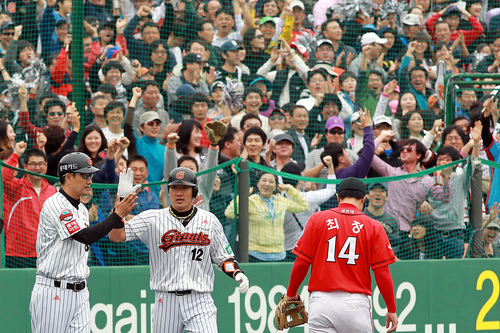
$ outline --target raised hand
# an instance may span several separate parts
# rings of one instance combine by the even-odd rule
[[[127,16],[124,16],[124,18],[118,18],[118,20],[116,22],[116,27],[117,33],[122,33],[127,24]]]
[[[180,138],[178,134],[174,132],[175,133],[172,133],[168,134],[167,139],[168,144],[171,146],[172,146],[178,142]]]
[[[47,138],[43,132],[38,132],[36,138],[36,142],[39,149],[43,149],[45,146],[47,142]]]
[[[137,99],[141,97],[142,95],[142,89],[139,87],[135,87],[132,89],[133,95],[133,97],[137,98]]]
[[[317,146],[320,142],[323,136],[323,134],[319,134],[317,132],[311,141],[311,148],[313,148]]]
[[[494,219],[498,218],[498,217],[500,210],[500,204],[496,202],[495,202],[491,208],[490,213],[490,221],[494,220]]]
[[[14,153],[20,157],[26,151],[27,145],[24,141],[20,141],[22,142],[17,142],[14,147]]]
[[[384,93],[388,95],[394,92],[396,89],[398,85],[398,84],[397,80],[392,80],[386,85],[384,89]]]
[[[135,192],[129,194],[121,201],[120,202],[120,197],[118,194],[115,203],[115,213],[123,219],[125,217],[131,213],[133,209],[137,206],[136,199],[137,201],[137,195]]]
[[[483,127],[481,121],[476,121],[474,125],[475,125],[471,132],[471,136],[473,140],[475,143],[479,143],[481,139],[481,136]]]
[[[141,6],[137,12],[137,16],[141,17],[145,17],[149,15],[151,13],[151,9],[148,7],[144,5],[142,6]]]
[[[135,194],[135,192],[143,185],[139,184],[134,185],[133,180],[134,182],[134,173],[132,169],[129,168],[127,169],[122,170],[119,176],[119,180],[117,193],[120,198],[124,198],[130,194]]]
[[[288,184],[278,184],[277,187],[280,192],[287,191],[292,188],[293,188],[292,185]]]
[[[126,137],[121,137],[117,142],[120,150],[123,151],[128,148],[130,144],[130,140]]]
[[[349,53],[346,60],[346,66],[348,67],[352,61],[356,57],[356,53]]]
[[[268,144],[266,148],[265,155],[269,155],[274,152],[275,147],[276,145],[276,141],[273,139],[271,139]]]
[[[88,211],[89,211],[89,220],[92,222],[96,222],[98,219],[98,206],[94,204],[92,204]]]
[[[108,151],[108,155],[114,156],[115,152],[116,152],[117,144],[118,140],[115,138],[110,140],[109,139],[107,147]]]
[[[345,51],[342,51],[339,55],[336,60],[336,67],[340,67],[342,63],[342,60],[345,55]]]
[[[332,156],[328,155],[324,156],[322,160],[325,165],[329,168],[332,167],[333,169],[333,163]]]
[[[27,89],[24,84],[18,88],[18,92],[21,100],[27,100],[28,96],[28,92]]]
[[[360,109],[359,111],[358,111],[360,115],[361,127],[364,128],[372,125],[370,110],[369,112],[365,107],[364,111]]]
[[[489,98],[483,102],[484,111],[483,111],[485,119],[486,118],[490,116],[492,110],[493,102],[491,98]]]

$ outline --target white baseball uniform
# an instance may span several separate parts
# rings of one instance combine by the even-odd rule
[[[38,254],[36,280],[31,297],[30,308],[32,332],[46,333],[67,332],[90,332],[90,314],[89,293],[86,287],[86,281],[90,273],[87,263],[89,246],[72,239],[71,236],[89,225],[89,214],[87,208],[81,203],[76,208],[62,193],[58,192],[46,200],[40,214],[40,221],[37,235],[36,250]]]
[[[184,329],[189,332],[217,332],[216,315],[216,308],[210,294],[213,289],[214,275],[212,260],[216,263],[217,267],[233,255],[232,250],[223,231],[222,225],[216,217],[211,213],[198,208],[186,226],[182,225],[183,220],[173,216],[169,208],[158,210],[149,210],[139,214],[125,223],[126,241],[133,240],[139,238],[148,246],[150,253],[150,288],[156,291],[155,298],[155,303],[152,316],[152,332],[182,333]]]

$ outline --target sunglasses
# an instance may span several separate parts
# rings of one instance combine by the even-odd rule
[[[85,180],[93,179],[93,174],[91,173],[76,173],[73,175],[79,175]]]
[[[6,32],[2,33],[2,35],[7,36],[14,36],[14,32]]]
[[[160,126],[161,122],[157,120],[153,120],[155,121],[146,122],[145,124],[147,124],[149,126]]]
[[[55,116],[62,116],[65,114],[62,112],[58,112],[52,111],[54,112],[49,112],[48,115],[52,117]]]
[[[256,36],[253,38],[260,39],[264,39],[264,35],[263,34],[261,35]]]
[[[328,131],[330,132],[329,133],[333,135],[339,134],[337,135],[342,135],[346,132],[342,130],[332,129]]]
[[[279,120],[284,120],[285,118],[285,117],[281,115],[276,115],[278,116],[270,116],[270,120],[272,121]]]
[[[413,152],[414,148],[410,146],[404,146],[401,150],[401,152],[405,152],[405,151],[409,153]]]

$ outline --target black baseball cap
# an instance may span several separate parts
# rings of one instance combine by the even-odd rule
[[[283,141],[287,141],[291,143],[294,147],[294,142],[292,137],[288,134],[284,133],[286,134],[279,134],[274,137],[275,142],[276,140],[276,144],[277,144]]]
[[[287,162],[289,163],[285,164],[281,170],[283,172],[292,174],[297,175],[301,175],[302,170],[301,169],[301,168],[297,163],[293,162]]]
[[[0,27],[0,32],[1,32],[7,29],[14,29],[16,25],[17,24],[13,21],[6,21],[2,23]]]
[[[185,66],[187,64],[198,63],[202,63],[203,61],[199,55],[195,53],[188,53],[183,59],[183,66]]]
[[[366,187],[364,183],[359,179],[354,177],[350,177],[342,180],[338,187],[338,190],[339,194],[342,190],[356,190],[362,192],[365,196],[366,194]]]
[[[387,185],[385,182],[380,182],[382,183],[377,183],[369,184],[368,187],[368,191],[379,188],[384,190],[386,191],[388,190]]]

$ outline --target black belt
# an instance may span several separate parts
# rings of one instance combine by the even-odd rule
[[[182,291],[170,291],[167,293],[172,293],[176,295],[177,296],[182,296],[187,295],[192,293],[192,290],[186,290]]]
[[[85,285],[85,281],[81,282],[78,282],[73,284],[69,283],[66,284],[66,289],[73,290],[74,292],[78,292],[84,289],[85,289],[86,283]],[[54,285],[55,287],[60,288],[61,286],[61,281],[54,281]]]

